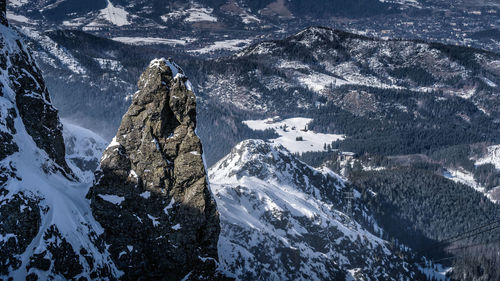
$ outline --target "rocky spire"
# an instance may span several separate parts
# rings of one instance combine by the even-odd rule
[[[0,0],[0,23],[6,26],[8,26],[8,22],[6,16],[6,8],[7,0]]]
[[[220,228],[216,206],[209,190],[202,155],[202,145],[195,132],[196,124],[196,99],[191,89],[191,85],[179,67],[170,60],[161,59],[153,61],[142,75],[138,84],[140,90],[134,96],[132,104],[123,118],[121,125],[115,138],[105,151],[101,160],[101,169],[96,174],[96,182],[89,192],[93,214],[104,228],[104,238],[116,264],[125,273],[126,279],[151,279],[178,280],[189,274],[192,279],[203,276],[214,276],[217,253],[217,245]]]

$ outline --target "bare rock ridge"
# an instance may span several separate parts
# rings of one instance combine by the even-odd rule
[[[0,0],[0,24],[7,26],[8,26],[8,22],[6,16],[6,8],[7,0]]]
[[[202,156],[202,145],[195,132],[196,124],[196,99],[189,82],[180,68],[170,60],[154,59],[138,81],[139,91],[134,95],[132,104],[124,117],[116,136],[103,154],[100,170],[96,171],[96,182],[89,192],[93,215],[104,229],[103,237],[118,268],[123,271],[125,279],[170,280],[178,280],[188,275],[191,280],[202,278],[214,278],[217,256],[217,243],[220,230],[219,217],[214,200],[208,188],[206,172]]]

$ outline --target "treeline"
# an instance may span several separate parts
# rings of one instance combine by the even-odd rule
[[[439,241],[466,231],[500,217],[500,206],[491,202],[481,194],[466,186],[446,179],[429,171],[408,167],[404,167],[381,171],[357,171],[350,178],[352,182],[363,193],[361,198],[374,213],[379,224],[393,237],[423,254],[432,256],[444,248],[430,247],[430,240]],[[494,236],[495,232],[491,232],[475,237],[475,242],[484,240]]]
[[[227,104],[218,104],[212,101],[208,100],[199,103],[197,109],[198,113],[197,120],[198,120],[197,129],[198,134],[202,141],[203,145],[204,153],[208,166],[212,166],[220,159],[229,153],[236,144],[246,139],[266,139],[277,138],[278,136],[273,130],[257,131],[252,130],[241,122],[250,119],[250,113],[244,111]]]
[[[332,133],[342,133],[348,136],[346,140],[333,143],[333,148],[355,152],[360,155],[367,153],[372,154],[389,155],[423,153],[450,146],[475,143],[484,141],[496,143],[500,141],[500,124],[495,123],[490,117],[480,112],[474,104],[470,101],[456,97],[448,97],[444,100],[435,99],[440,93],[433,93],[425,94],[402,90],[366,88],[350,86],[332,90],[332,96],[343,95],[349,91],[366,91],[372,94],[380,105],[375,112],[368,112],[361,116],[350,112],[344,109],[336,102],[330,102],[325,106],[311,112],[311,117],[315,120],[310,124],[310,128],[316,131]]]

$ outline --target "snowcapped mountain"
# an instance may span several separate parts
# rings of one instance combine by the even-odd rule
[[[106,29],[151,25],[165,25],[170,24],[177,27],[181,24],[194,25],[202,24],[206,27],[215,27],[224,28],[229,24],[256,26],[260,23],[274,22],[278,19],[284,20],[298,17],[313,16],[324,17],[332,15],[357,16],[363,16],[381,13],[390,13],[392,9],[405,5],[409,2],[414,5],[419,3],[415,1],[391,1],[363,0],[358,3],[351,3],[342,0],[330,1],[318,1],[313,4],[303,0],[287,1],[278,0],[252,1],[245,0],[235,1],[208,0],[188,1],[165,1],[155,0],[151,1],[139,0],[130,1],[110,0],[95,0],[89,1],[84,5],[74,0],[43,0],[29,1],[18,0],[11,1],[10,8],[13,13],[20,16],[12,18],[19,21],[28,18],[53,26],[82,27],[87,30],[100,29]],[[358,9],[361,5],[371,7],[370,11]]]
[[[1,115],[1,146],[0,169],[1,173],[0,200],[0,276],[17,280],[26,278],[69,279],[84,276],[93,276],[93,278],[116,277],[122,275],[115,266],[106,248],[99,237],[103,230],[91,215],[90,205],[85,198],[88,186],[77,181],[74,174],[66,162],[61,123],[51,101],[40,72],[29,51],[25,48],[18,35],[4,23],[0,27],[0,51]],[[5,9],[0,16],[4,20]]]
[[[46,75],[46,81],[63,118],[73,120],[110,140],[130,102],[131,94],[137,90],[135,83],[142,70],[153,57],[175,57],[191,75],[191,80],[199,98],[200,134],[207,148],[207,162],[211,165],[228,153],[235,144],[244,139],[275,137],[265,132],[254,132],[241,122],[253,119],[260,120],[278,115],[284,118],[304,117],[313,119],[311,129],[319,133],[341,134],[347,137],[341,146],[343,150],[364,153],[404,154],[419,153],[431,146],[455,145],[465,139],[469,142],[500,142],[497,128],[500,117],[498,102],[499,66],[500,57],[496,54],[475,49],[414,41],[376,39],[325,28],[309,28],[285,39],[262,42],[244,49],[233,56],[212,60],[195,58],[169,48],[146,46],[133,46],[95,36],[79,31],[54,31],[42,33],[24,26],[21,30],[36,51],[35,55]],[[404,143],[411,141],[417,133],[423,133],[423,142],[419,142],[417,147]],[[381,130],[360,130],[368,124]],[[434,139],[445,130],[447,138]],[[392,135],[399,135],[400,141]]]
[[[327,98],[334,99],[331,95],[332,90],[352,85],[388,89],[413,91],[418,93],[441,92],[446,96],[455,96],[473,100],[477,106],[488,114],[497,113],[498,108],[489,105],[497,96],[500,72],[500,55],[479,50],[412,41],[390,40],[380,40],[361,36],[327,28],[311,27],[283,40],[265,42],[257,44],[243,50],[232,57],[220,60],[218,64],[235,66],[245,61],[258,64],[258,70],[250,73],[245,77],[218,71],[207,73],[208,78],[203,86],[207,88],[206,93],[215,96],[224,101],[230,93],[216,87],[223,84],[242,85],[243,79],[251,79],[263,89],[292,89],[297,87],[304,88]],[[246,101],[239,99],[242,103],[235,104],[243,108],[274,110],[282,104],[271,101],[272,95],[255,90]],[[316,107],[308,98],[296,95],[291,106],[305,108]],[[263,69],[273,69],[276,73],[263,76]],[[240,95],[248,95],[245,91]],[[352,105],[351,112],[356,109]]]
[[[317,170],[299,161],[282,146],[260,140],[247,140],[238,144],[232,151],[209,170],[209,177],[212,191],[216,199],[221,218],[221,236],[219,242],[219,259],[225,269],[236,274],[242,280],[365,280],[369,278],[384,280],[416,279],[421,278],[417,269],[402,256],[411,254],[403,250],[395,249],[379,237],[383,232],[365,207],[357,201],[359,193],[354,190],[352,206],[352,212],[346,208],[348,201],[345,194],[349,189],[343,179],[327,169]]]
[[[374,39],[327,28],[311,27],[282,40],[267,41],[253,45],[229,57],[200,62],[184,63],[186,69],[196,77],[203,77],[203,81],[192,81],[203,101],[201,115],[211,120],[213,112],[230,112],[225,114],[234,116],[229,119],[219,118],[217,123],[204,124],[204,127],[216,126],[233,128],[233,135],[246,134],[242,124],[234,120],[266,119],[278,115],[284,118],[305,117],[314,119],[308,127],[318,133],[341,134],[346,136],[345,140],[336,144],[343,150],[357,153],[400,154],[420,153],[431,148],[463,143],[484,142],[500,143],[499,126],[498,85],[500,85],[500,55],[470,48],[412,41]],[[206,143],[210,153],[208,160],[218,159],[227,153],[236,142],[228,137],[228,142]],[[201,138],[208,141],[216,130],[200,131]],[[417,134],[422,141],[413,142]],[[211,139],[225,138],[227,135]]]

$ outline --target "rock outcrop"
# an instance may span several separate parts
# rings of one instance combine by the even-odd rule
[[[104,229],[103,237],[113,258],[119,269],[123,271],[125,279],[166,280],[179,280],[186,276],[193,280],[214,277],[217,258],[217,243],[220,229],[219,220],[215,202],[209,190],[202,155],[202,145],[196,133],[196,99],[191,89],[191,85],[179,67],[170,60],[160,59],[153,61],[142,75],[138,84],[140,90],[134,95],[132,104],[124,117],[116,136],[103,154],[100,170],[96,171],[96,182],[89,193],[93,215]]]

